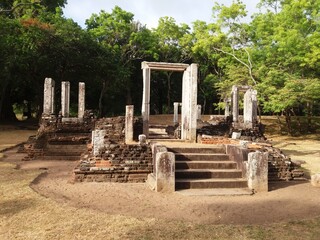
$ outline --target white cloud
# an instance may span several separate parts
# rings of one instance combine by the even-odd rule
[[[73,19],[83,27],[85,26],[85,20],[89,18],[94,13],[99,13],[101,9],[110,12],[116,5],[127,11],[132,12],[135,16],[135,20],[139,20],[142,24],[146,24],[149,28],[156,27],[160,17],[169,16],[173,17],[177,23],[186,23],[190,25],[193,22],[197,20],[203,20],[207,22],[211,22],[212,8],[214,5],[215,0],[140,0],[68,0],[68,3],[64,10],[65,16]],[[255,7],[259,0],[245,0],[244,3],[246,4],[250,14],[251,14],[255,11]],[[228,5],[233,1],[231,0],[219,0],[218,2]]]

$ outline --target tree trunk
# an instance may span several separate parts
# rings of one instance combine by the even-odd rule
[[[298,129],[301,135],[302,131],[303,133],[301,121],[299,116],[296,115],[293,109],[291,109],[291,111],[293,115],[293,117],[294,115],[297,120],[298,124]]]
[[[102,84],[102,87],[99,98],[99,108],[98,117],[102,117],[104,115],[103,108],[103,99],[105,94],[107,90],[107,82],[105,79]]]
[[[288,132],[291,136],[292,134],[292,124],[291,119],[290,110],[286,109],[288,110],[285,110],[285,116]]]
[[[130,84],[128,83],[126,87],[126,104],[128,105],[132,105],[132,97]]]
[[[8,79],[7,81],[5,80],[3,88],[1,93],[0,100],[0,121],[17,121],[17,119],[15,113],[14,113],[10,97],[10,92],[11,90],[10,85]]]
[[[308,101],[307,104],[307,130],[308,132],[312,132],[312,103]]]
[[[172,72],[169,72],[165,75],[167,75],[167,89],[168,87],[167,92],[167,108],[168,110],[167,109],[168,113],[167,111],[168,115],[170,113],[172,108],[171,105],[171,78]]]

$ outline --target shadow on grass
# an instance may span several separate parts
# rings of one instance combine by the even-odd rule
[[[310,155],[319,154],[320,156],[320,150],[310,150],[306,151],[296,150],[291,150],[283,149],[285,150],[281,150],[287,155],[294,156],[306,156]]]
[[[16,200],[12,200],[2,201],[0,203],[0,216],[9,216],[14,215],[31,207],[34,206],[33,201],[30,199],[20,199],[18,200],[14,199]]]

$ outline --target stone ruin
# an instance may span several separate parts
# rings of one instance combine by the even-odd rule
[[[149,139],[149,109],[150,73],[151,69],[162,69],[176,71],[184,71],[184,80],[185,90],[197,83],[197,65],[157,63],[150,63],[144,62],[142,66],[144,77],[144,89],[142,109],[142,118],[134,117],[134,106],[126,106],[126,116],[96,119],[92,113],[85,109],[85,83],[79,83],[79,92],[78,117],[71,119],[69,115],[70,93],[70,82],[62,82],[61,90],[61,110],[57,115],[54,106],[55,84],[52,79],[46,78],[44,86],[44,102],[43,113],[36,139],[25,145],[28,156],[25,160],[39,159],[56,160],[80,160],[73,172],[73,181],[78,182],[88,181],[107,182],[143,182],[148,181],[155,191],[175,191],[175,154],[158,140]],[[214,116],[207,122],[201,121],[201,106],[196,104],[196,91],[186,91],[182,103],[174,103],[174,116],[172,126],[166,126],[168,136],[182,142],[196,142],[205,145],[225,146],[226,152],[232,161],[236,162],[243,175],[247,180],[249,188],[259,191],[267,191],[267,182],[274,180],[291,180],[303,177],[303,172],[286,156],[278,149],[272,147],[265,139],[261,126],[257,119],[257,92],[250,87],[241,87],[233,86],[231,98],[226,100],[225,116]],[[239,115],[239,91],[245,91],[244,102],[244,115],[242,119]],[[179,107],[182,108],[181,120],[179,124]]]

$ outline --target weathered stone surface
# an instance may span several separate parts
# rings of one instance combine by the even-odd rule
[[[311,182],[312,186],[316,187],[320,187],[320,173],[316,174],[315,174],[311,176]]]
[[[43,115],[46,116],[53,114],[55,110],[54,107],[55,106],[54,101],[54,95],[55,83],[53,79],[51,78],[46,78],[44,84],[44,100],[43,111]]]
[[[247,173],[248,187],[255,192],[267,192],[268,190],[268,153],[264,153],[257,151],[256,152],[252,152],[248,154]]]
[[[61,85],[61,107],[62,117],[68,118],[69,117],[70,109],[70,82],[62,82]]]
[[[256,125],[257,119],[257,91],[252,89],[248,89],[245,94],[244,97],[244,111],[243,115],[244,121],[244,126],[247,128],[252,128]]]
[[[139,144],[142,146],[146,145],[147,141],[146,143],[147,138],[146,135],[142,134],[140,135],[139,136]]]
[[[193,64],[189,65],[185,64],[169,63],[142,62],[141,66],[143,70],[143,91],[142,106],[143,128],[143,135],[144,133],[148,139],[149,137],[149,124],[150,102],[150,75],[152,69],[159,70],[180,71],[184,72],[183,76],[182,97],[182,120],[181,135],[182,139],[187,140],[194,142],[196,141],[197,109],[197,88],[198,66],[197,64]]]
[[[175,157],[174,153],[168,152],[160,152],[156,154],[156,171],[155,175],[156,181],[156,186],[155,190],[158,192],[174,192],[175,190]]]
[[[80,118],[80,119],[84,117],[85,111],[85,83],[81,82],[79,84],[78,102],[78,118]]]
[[[126,106],[125,126],[125,141],[127,144],[133,142],[133,138],[134,132],[133,134],[134,128],[133,129],[134,113],[134,107],[133,105],[130,105]]]
[[[106,134],[106,130],[95,130],[93,131],[92,132],[92,138],[93,150],[93,154],[94,156],[98,156],[100,154],[101,148],[102,150],[105,146],[105,140],[104,138]]]

